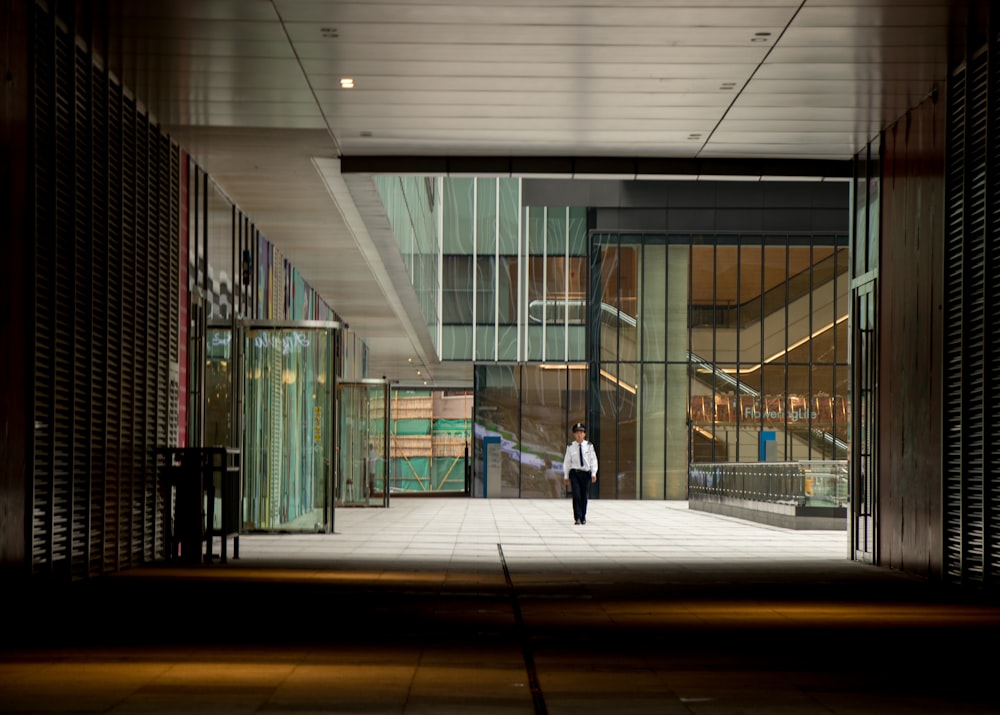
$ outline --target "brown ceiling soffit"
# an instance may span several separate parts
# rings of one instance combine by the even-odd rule
[[[497,176],[501,177],[651,179],[674,176],[695,177],[745,177],[749,179],[764,177],[796,177],[818,179],[848,179],[852,177],[852,162],[847,160],[785,159],[695,159],[584,157],[517,157],[471,156],[455,157],[423,156],[361,155],[340,157],[341,171],[345,174],[438,176]]]

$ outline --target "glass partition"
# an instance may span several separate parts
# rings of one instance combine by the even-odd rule
[[[336,480],[336,504],[346,506],[387,506],[389,498],[387,486],[387,456],[390,452],[386,429],[389,415],[387,382],[379,380],[338,383],[338,460]]]
[[[332,390],[334,330],[330,329],[259,327],[250,326],[245,329],[244,346],[245,385],[244,470],[244,527],[248,530],[324,531],[330,522],[328,491],[332,475],[333,436],[332,431]]]

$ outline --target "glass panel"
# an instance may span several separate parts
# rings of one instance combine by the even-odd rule
[[[543,326],[539,325],[529,325],[525,332],[527,343],[526,360],[534,362],[539,362],[543,360],[543,347],[544,343],[543,334]]]
[[[497,331],[495,327],[491,325],[489,326],[478,326],[476,329],[476,354],[475,359],[482,361],[490,361],[494,360],[496,345],[496,335]]]
[[[568,212],[567,207],[548,207],[547,212],[546,239],[546,255],[563,257],[567,250]]]
[[[500,269],[496,286],[498,300],[499,320],[500,324],[515,325],[517,321],[517,297],[516,293],[517,285],[517,272],[518,262],[516,257],[500,256]]]
[[[740,297],[738,326],[739,358],[740,368],[748,368],[760,363],[763,358],[762,350],[761,327],[763,305],[762,294],[763,268],[763,248],[760,243],[746,243],[740,245]]]
[[[393,391],[391,403],[391,483],[393,492],[432,492],[435,487],[433,468],[433,399],[431,391],[397,389]]]
[[[342,383],[337,386],[339,418],[338,429],[338,466],[336,490],[336,504],[351,506],[384,505],[387,497],[386,490],[385,436],[386,432],[386,387],[381,384]],[[394,434],[390,459],[394,461],[399,448]],[[429,434],[427,440],[428,452],[430,447]],[[395,472],[392,478],[400,479]]]
[[[497,340],[499,361],[512,361],[517,359],[517,330],[516,326],[501,326],[498,331]]]
[[[787,370],[788,382],[788,390],[784,400],[784,415],[789,442],[788,459],[793,460],[818,459],[826,457],[820,451],[819,443],[814,444],[811,428],[810,389],[810,379],[813,373],[808,364],[802,365],[790,365]]]
[[[495,262],[495,256],[476,256],[476,324],[481,325],[494,325],[496,321],[496,313],[498,293],[496,289],[496,277],[494,272]]]
[[[775,432],[775,446],[774,461],[786,461],[788,457],[788,449],[787,436],[784,426],[784,412],[783,407],[785,391],[786,370],[784,364],[769,364],[762,367],[763,396],[757,402],[757,411],[760,415],[763,430]],[[772,461],[769,456],[768,461]]]
[[[476,204],[477,254],[482,255],[494,256],[497,244],[497,179],[477,179],[476,184],[477,195]]]
[[[332,453],[332,401],[330,391],[333,330],[279,329],[251,329],[246,332],[245,357],[246,385],[244,451],[244,519],[249,528],[312,531],[324,529],[328,518],[327,487],[331,477]]]
[[[666,334],[667,278],[666,245],[646,245],[642,253],[642,265],[640,271],[641,282],[639,300],[637,307],[637,320],[641,333],[641,359],[648,362],[664,361],[666,354]]]
[[[564,428],[565,417],[563,396],[567,393],[568,369],[543,369],[538,366],[524,366],[520,400],[523,404],[520,438],[512,447],[519,453],[521,481],[520,497],[525,498],[561,498],[564,494],[562,463],[567,442],[567,432]]]
[[[637,449],[641,449],[639,456],[639,470],[641,486],[641,496],[645,499],[662,499],[664,494],[666,467],[666,445],[665,414],[667,381],[665,364],[644,364],[638,397],[641,412],[639,420],[640,429],[639,442]]]
[[[473,474],[472,496],[517,496],[516,489],[520,464],[511,458],[508,447],[514,443],[520,431],[520,400],[517,382],[517,367],[512,365],[483,365],[475,367],[475,388],[476,398],[474,435],[476,444]],[[488,459],[483,450],[487,442],[491,442],[497,453],[497,459]]]
[[[714,265],[714,246],[691,246],[691,255],[689,290],[689,319],[691,352],[697,358],[711,363],[715,361],[715,336],[714,332],[715,316],[714,294],[715,290]]]
[[[206,336],[207,344],[205,379],[205,427],[204,446],[232,446],[236,444],[232,434],[232,412],[233,408],[232,391],[232,330],[209,329]]]
[[[470,325],[472,321],[473,298],[472,285],[472,257],[464,255],[443,255],[442,260],[442,323],[446,325]]]
[[[586,332],[584,326],[570,326],[568,335],[567,354],[567,360],[571,362],[584,361],[586,354],[586,344],[585,346]]]
[[[618,320],[619,324],[618,361],[635,361],[638,357],[637,320],[638,286],[638,250],[633,246],[621,246],[620,251],[618,285],[618,295],[615,303],[619,311]],[[637,384],[637,376],[629,377],[629,383],[633,385]]]
[[[208,236],[209,290],[211,298],[208,302],[208,320],[230,320],[233,314],[233,250],[234,233],[233,228],[233,208],[230,202],[213,183],[208,193]]]
[[[520,216],[520,178],[499,179],[500,203],[500,212],[499,221],[500,233],[499,237],[500,245],[500,253],[512,256],[518,255]]]
[[[470,255],[473,251],[474,219],[473,214],[473,205],[474,179],[466,178],[450,178],[443,181],[443,221],[442,252],[446,254]]]
[[[472,330],[471,326],[444,325],[441,329],[442,333],[442,344],[440,350],[442,360],[472,360]]]
[[[600,281],[597,289],[601,302],[599,316],[599,330],[600,360],[602,364],[616,362],[618,358],[618,334],[620,321],[617,308],[618,294],[618,263],[619,253],[616,245],[602,247],[598,254],[600,274]]]
[[[571,207],[569,210],[569,243],[568,245],[569,255],[586,257],[587,253],[587,221],[586,208],[582,207]]]
[[[592,426],[587,438],[594,440],[599,459],[599,472],[596,488],[592,486],[591,495],[599,494],[600,498],[615,499],[617,492],[617,476],[619,469],[619,449],[618,416],[621,411],[621,402],[620,389],[616,380],[612,378],[602,369],[602,378],[599,382],[600,416],[598,429],[595,434]]]

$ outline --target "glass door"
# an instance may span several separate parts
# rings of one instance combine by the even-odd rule
[[[339,506],[389,506],[389,491],[387,487],[388,461],[387,425],[389,416],[388,384],[385,380],[372,380],[338,383],[338,460],[335,491],[335,503]]]
[[[285,325],[249,323],[242,326],[244,384],[243,429],[243,499],[244,530],[330,531],[333,523],[332,504],[329,498],[333,472],[333,444],[335,324],[303,322]]]

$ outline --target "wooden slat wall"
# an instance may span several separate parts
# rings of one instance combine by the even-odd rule
[[[942,404],[941,397],[942,283],[943,181],[945,102],[927,99],[884,132],[882,147],[880,278],[879,425],[878,550],[881,565],[933,577],[941,575],[940,521]]]

